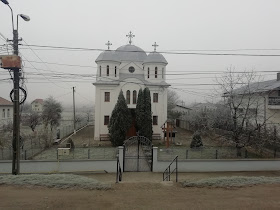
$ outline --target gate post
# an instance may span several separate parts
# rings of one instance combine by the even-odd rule
[[[158,147],[153,147],[152,150],[153,150],[152,155],[152,164],[153,164],[152,168],[152,172],[158,172],[157,165],[157,161],[158,157],[157,159],[158,155]]]
[[[122,171],[124,171],[124,164],[123,166],[124,160],[124,146],[119,146],[118,149],[119,160]]]

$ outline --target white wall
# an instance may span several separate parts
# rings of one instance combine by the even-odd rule
[[[267,160],[263,160],[255,159],[257,160],[249,159],[245,159],[241,160],[182,160],[178,161],[178,172],[207,172],[230,171],[280,171],[280,159]],[[158,148],[154,146],[153,151],[153,172],[163,172],[169,165],[172,161],[158,161],[157,156]],[[173,170],[176,164],[172,164],[171,170]]]
[[[1,126],[10,122],[13,122],[13,106],[0,106],[0,126]],[[3,112],[5,112],[5,116],[4,118]],[[8,109],[9,111],[9,116],[8,113]]]
[[[98,171],[106,171],[111,173],[115,173],[116,171],[117,160],[86,160],[56,161],[43,161],[27,160],[23,160],[21,161],[20,162],[20,173],[43,173],[66,172],[75,172]],[[11,173],[12,171],[12,161],[0,161],[0,173]]]

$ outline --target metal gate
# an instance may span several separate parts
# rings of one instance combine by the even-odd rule
[[[124,141],[124,171],[129,172],[136,172],[152,171],[153,169],[153,164],[152,159],[153,161],[153,146],[150,140],[145,137],[141,136],[134,136],[127,139],[129,140]]]

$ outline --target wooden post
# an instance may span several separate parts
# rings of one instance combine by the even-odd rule
[[[166,140],[165,138],[166,132],[165,122],[164,125],[163,129],[164,135],[164,143]]]
[[[167,140],[166,143],[166,147],[169,148],[169,134],[170,124],[171,123],[167,122],[166,136]]]

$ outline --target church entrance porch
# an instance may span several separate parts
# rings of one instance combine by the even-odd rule
[[[126,135],[127,138],[129,138],[133,136],[136,136],[136,116],[135,109],[130,109],[131,114],[132,118],[132,122],[131,126],[127,132]]]
[[[152,163],[153,157],[153,146],[150,140],[145,137],[141,136],[133,136],[124,142],[124,171],[127,172],[143,172],[152,171],[153,169],[153,161]]]

